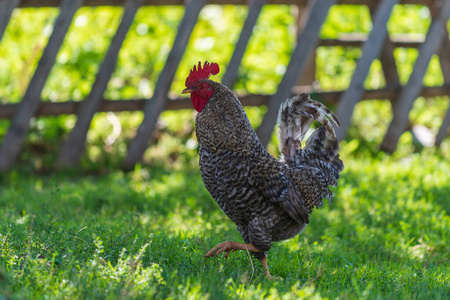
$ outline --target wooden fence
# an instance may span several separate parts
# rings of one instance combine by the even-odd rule
[[[279,104],[293,93],[313,91],[311,86],[296,86],[315,58],[314,53],[319,46],[335,46],[362,47],[362,55],[358,62],[349,87],[346,91],[314,92],[326,103],[338,103],[336,114],[342,124],[337,133],[340,140],[345,137],[355,105],[363,99],[387,99],[392,102],[393,119],[381,145],[382,150],[394,152],[400,135],[408,128],[410,111],[416,98],[420,96],[431,97],[450,94],[450,42],[446,24],[450,14],[450,0],[308,0],[193,0],[189,1],[171,0],[0,0],[0,41],[14,9],[24,7],[60,7],[60,12],[54,24],[54,28],[27,89],[20,104],[0,104],[0,118],[10,118],[11,123],[0,148],[0,171],[11,169],[20,153],[32,117],[66,114],[77,114],[77,122],[61,148],[56,167],[77,166],[84,151],[87,133],[95,113],[103,111],[144,111],[144,118],[130,144],[124,164],[124,169],[132,169],[141,159],[152,138],[158,117],[163,110],[187,108],[192,106],[187,98],[169,98],[168,93],[176,71],[201,10],[207,4],[226,5],[249,5],[249,11],[230,62],[222,81],[225,85],[232,87],[252,32],[263,5],[270,4],[282,4],[297,5],[301,7],[302,15],[297,36],[297,42],[286,71],[274,95],[249,95],[241,97],[242,105],[267,105],[268,109],[257,132],[262,142],[267,144],[273,131]],[[139,7],[147,5],[185,5],[185,13],[179,25],[177,34],[151,99],[117,100],[113,101],[104,99],[103,95],[116,65],[118,54],[130,26]],[[42,102],[41,93],[75,13],[82,6],[98,6],[102,5],[123,6],[125,13],[101,65],[88,96],[82,102],[70,101],[59,103]],[[366,39],[319,39],[319,32],[331,6],[338,4],[362,4],[369,6],[374,27]],[[432,19],[426,39],[422,42],[395,40],[389,38],[386,25],[395,4],[421,4],[429,7]],[[401,86],[392,50],[397,47],[414,47],[419,49],[419,54],[407,84]],[[423,87],[422,80],[433,54],[438,54],[445,82],[442,86]],[[387,84],[385,88],[374,90],[365,90],[363,84],[372,63],[376,58],[380,60]],[[438,146],[445,137],[450,123],[450,108],[444,119],[436,140]]]

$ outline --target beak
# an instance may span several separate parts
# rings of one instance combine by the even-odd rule
[[[182,93],[182,94],[191,93],[195,90],[192,88],[187,88],[183,90]]]

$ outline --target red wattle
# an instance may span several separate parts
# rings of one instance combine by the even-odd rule
[[[196,94],[192,93],[191,96],[191,101],[193,105],[195,110],[199,112],[201,112],[206,104],[207,103],[207,99],[203,98],[200,96]]]

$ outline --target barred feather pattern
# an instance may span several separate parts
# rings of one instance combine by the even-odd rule
[[[281,105],[278,116],[277,122],[280,145],[280,151],[282,155],[281,159],[285,161],[289,164],[294,161],[296,156],[301,148],[301,144],[306,133],[314,121],[321,123],[326,134],[324,145],[313,145],[320,146],[327,155],[323,158],[329,162],[335,157],[338,152],[339,148],[334,129],[329,121],[328,116],[337,126],[341,126],[338,120],[335,116],[326,106],[319,102],[310,99],[308,94],[303,93],[288,99]],[[317,136],[312,135],[309,141],[322,142],[322,139],[317,140]]]
[[[298,169],[309,168],[313,168],[317,170],[316,175],[321,182],[322,196],[331,202],[333,198],[332,194],[328,186],[336,186],[339,178],[339,174],[343,169],[343,164],[339,157],[339,144],[336,137],[335,132],[330,120],[336,125],[341,126],[338,120],[335,116],[326,106],[319,102],[310,99],[309,94],[301,94],[288,99],[281,105],[278,116],[277,122],[280,146],[281,160],[293,167]],[[311,135],[306,142],[305,148],[302,150],[302,142],[306,133],[314,121],[318,121],[322,126],[316,129]],[[321,207],[323,204],[321,199],[314,203],[314,207]]]
[[[199,161],[201,174],[206,188],[223,211],[236,225],[245,242],[253,244],[260,252],[251,253],[259,259],[264,258],[272,243],[291,238],[301,232],[309,222],[309,218],[314,208],[322,206],[322,197],[333,198],[327,185],[336,185],[343,166],[337,154],[339,148],[329,121],[326,116],[338,123],[334,116],[325,106],[318,104],[304,95],[284,103],[281,107],[279,121],[281,143],[284,143],[282,159],[278,160],[269,154],[259,140],[248,119],[242,106],[234,93],[226,87],[208,79],[204,81],[214,89],[214,93],[210,98],[202,111],[196,115],[196,133],[199,144]],[[305,149],[301,149],[301,142],[308,128],[315,119],[324,124],[307,141]]]

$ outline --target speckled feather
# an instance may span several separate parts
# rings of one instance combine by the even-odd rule
[[[282,149],[282,160],[277,160],[268,153],[258,139],[239,101],[233,92],[226,87],[209,79],[204,79],[215,91],[204,108],[196,117],[196,133],[199,144],[200,169],[206,188],[224,212],[236,225],[245,242],[252,244],[262,252],[252,253],[259,259],[263,258],[273,242],[288,239],[300,233],[309,222],[309,217],[315,207],[321,207],[323,197],[333,199],[328,186],[336,184],[343,167],[337,153],[339,147],[330,124],[324,114],[330,116],[331,112],[324,106],[304,95],[299,96],[308,101],[296,101],[289,99],[281,106],[280,115],[286,115],[279,120],[278,126],[284,133],[279,135],[283,139],[279,143],[292,150]],[[308,139],[306,148],[301,150],[301,140],[312,122],[315,118],[324,125],[325,131],[322,126]]]

